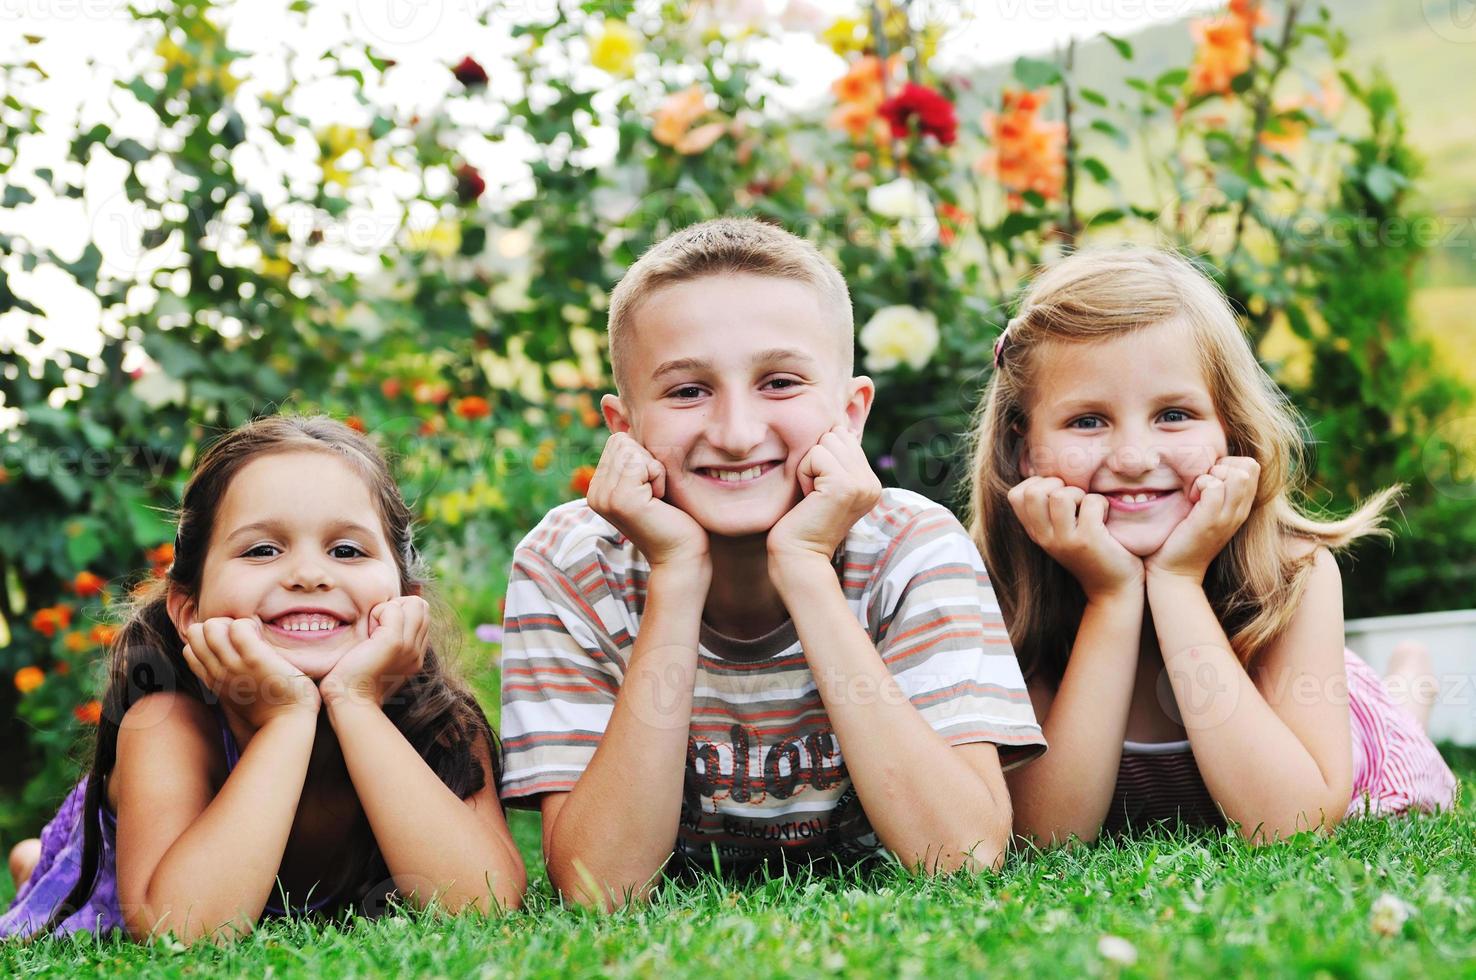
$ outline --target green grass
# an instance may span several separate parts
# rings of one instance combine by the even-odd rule
[[[1165,832],[1121,844],[1011,858],[1001,874],[930,880],[888,869],[838,880],[803,874],[737,888],[709,878],[697,885],[667,888],[649,908],[603,916],[561,907],[537,871],[526,909],[496,920],[450,919],[408,913],[338,925],[272,924],[232,946],[186,949],[81,939],[0,946],[0,975],[133,976],[239,975],[320,976],[602,975],[657,976],[868,974],[1117,975],[1212,974],[1352,977],[1476,975],[1476,750],[1454,749],[1449,752],[1463,778],[1463,800],[1451,814],[1349,824],[1328,840],[1308,835],[1258,850],[1228,836]],[[1382,935],[1371,926],[1371,908],[1387,892],[1415,910],[1395,935]],[[539,868],[537,817],[515,813],[514,830],[532,869]],[[1136,954],[1134,966],[1108,960],[1098,945],[1107,935],[1128,940]]]

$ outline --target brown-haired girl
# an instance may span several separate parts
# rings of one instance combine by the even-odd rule
[[[1394,491],[1387,489],[1342,520],[1322,520],[1299,509],[1301,433],[1295,415],[1252,353],[1224,296],[1207,276],[1179,256],[1147,248],[1123,247],[1075,254],[1039,272],[996,348],[996,369],[981,407],[973,469],[972,534],[982,549],[1050,749],[1038,762],[1009,773],[1017,833],[1045,844],[1175,817],[1191,824],[1234,825],[1256,842],[1335,825],[1349,814],[1449,807],[1456,782],[1423,730],[1429,704],[1396,705],[1380,679],[1344,646],[1340,574],[1332,552],[1377,529]],[[1410,659],[1402,670],[1414,676],[1429,666]]]
[[[201,455],[184,492],[172,568],[140,602],[110,650],[109,674],[92,766],[36,843],[17,847],[18,893],[0,923],[0,936],[125,929],[135,940],[170,931],[185,941],[246,933],[265,916],[374,907],[389,894],[454,910],[516,906],[525,887],[525,872],[498,801],[499,751],[494,734],[473,696],[453,677],[432,639],[425,570],[412,541],[413,520],[383,458],[371,442],[330,418],[269,417],[224,435]]]

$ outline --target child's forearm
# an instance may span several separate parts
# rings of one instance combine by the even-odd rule
[[[480,814],[448,788],[377,705],[354,699],[327,700],[328,716],[338,738],[351,781],[398,891],[422,908],[434,900],[447,910],[458,911],[471,904],[483,911],[518,907],[527,881],[522,860],[500,814]],[[487,794],[485,805],[496,809],[495,790]]]
[[[1140,586],[1118,597],[1087,603],[1063,677],[1046,716],[1040,719],[1049,750],[1039,759],[1009,775],[1017,834],[1042,846],[1066,843],[1072,835],[1085,842],[1097,839],[1112,799],[1137,672],[1145,598]]]
[[[654,567],[648,581],[647,602],[635,643],[610,719],[595,754],[558,811],[554,827],[545,831],[549,879],[562,894],[580,903],[608,908],[620,905],[629,897],[643,898],[675,847],[685,775],[701,616],[711,578],[710,566]]]
[[[996,793],[984,776],[929,725],[900,688],[848,605],[832,567],[822,556],[806,566],[791,557],[784,571],[770,571],[791,616],[851,778],[871,826],[885,846],[907,866],[935,872],[992,867],[1002,858],[1010,834],[1010,804],[1001,778]]]
[[[1325,775],[1308,749],[1269,705],[1230,648],[1229,641],[1199,583],[1168,575],[1149,574],[1148,595],[1167,670],[1200,773],[1209,792],[1246,838],[1267,841],[1303,830],[1334,826],[1349,803],[1342,789]]]
[[[171,930],[184,942],[220,935],[226,938],[250,932],[272,894],[301,795],[317,728],[317,713],[304,711],[276,716],[254,734],[217,795],[162,856],[147,884],[141,907],[124,909],[128,930],[137,940]]]

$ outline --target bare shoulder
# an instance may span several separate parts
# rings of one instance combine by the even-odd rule
[[[122,719],[119,727],[114,775],[108,786],[109,801],[116,810],[119,805],[119,786],[177,786],[183,781],[200,785],[217,784],[224,773],[224,754],[217,721],[208,707],[197,699],[172,690],[148,695],[132,705]]]

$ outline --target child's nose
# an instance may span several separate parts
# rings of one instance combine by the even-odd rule
[[[333,584],[332,574],[326,563],[315,556],[306,556],[290,563],[287,567],[284,585],[293,590],[312,590],[332,588]]]
[[[1161,448],[1153,443],[1147,433],[1126,432],[1112,447],[1107,463],[1113,472],[1123,476],[1136,477],[1153,470],[1159,466],[1161,455]]]
[[[767,428],[761,413],[740,396],[734,395],[720,398],[709,420],[707,439],[712,446],[727,455],[736,459],[746,458],[764,440]]]

